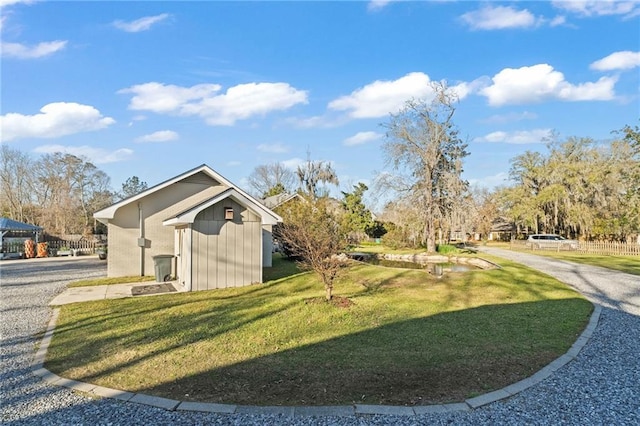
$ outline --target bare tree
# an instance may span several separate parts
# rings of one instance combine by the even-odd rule
[[[485,188],[474,188],[473,193],[475,203],[474,214],[474,228],[480,235],[483,242],[488,241],[488,238],[495,220],[499,218],[499,208],[495,193]]]
[[[297,200],[291,203],[287,203],[286,207],[278,211],[283,216],[283,223],[279,224],[274,231],[276,238],[284,244],[291,257],[297,258],[302,267],[313,270],[320,278],[324,286],[326,299],[331,300],[333,293],[334,283],[345,264],[338,256],[346,247],[345,236],[340,225],[340,218],[336,216],[327,197],[322,198]]]
[[[38,183],[34,188],[34,193],[41,208],[40,219],[40,224],[52,234],[82,233],[92,226],[92,218],[93,211],[91,205],[96,199],[96,194],[103,194],[108,191],[110,179],[107,175],[87,160],[69,154],[55,153],[45,155],[36,163],[35,174]]]
[[[294,172],[281,163],[276,163],[278,162],[257,166],[248,177],[248,183],[255,194],[264,198],[286,192],[292,192],[295,186],[296,180]]]
[[[32,194],[34,181],[32,172],[33,168],[33,162],[29,156],[17,150],[13,150],[4,143],[0,148],[0,203],[2,216],[7,216],[16,220],[26,222],[35,222]]]
[[[416,206],[421,212],[420,222],[422,230],[421,243],[432,253],[436,248],[436,229],[443,229],[443,221],[447,220],[456,200],[462,196],[468,185],[461,177],[462,169],[462,159],[467,156],[466,145],[458,136],[458,131],[452,122],[458,96],[443,83],[432,82],[433,97],[429,102],[422,100],[409,100],[399,113],[391,115],[389,122],[385,124],[387,130],[384,151],[388,164],[392,165],[397,174],[382,174],[377,182],[383,187],[395,191],[409,200],[411,205]]]

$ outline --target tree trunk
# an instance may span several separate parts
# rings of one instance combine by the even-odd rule
[[[329,285],[325,286],[326,296],[325,296],[327,301],[330,301],[332,298],[332,286],[327,286]]]

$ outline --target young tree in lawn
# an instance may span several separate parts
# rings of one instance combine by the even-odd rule
[[[299,199],[291,202],[278,211],[284,221],[274,229],[274,235],[283,245],[290,256],[297,259],[303,268],[312,270],[317,274],[324,286],[326,299],[331,301],[335,281],[346,264],[337,256],[346,249],[346,240],[340,222],[331,206],[328,197]]]
[[[455,201],[463,195],[468,185],[461,177],[463,158],[467,156],[466,145],[460,138],[453,122],[457,95],[443,83],[432,82],[432,100],[408,100],[400,112],[391,115],[389,122],[385,124],[387,130],[385,143],[383,148],[388,163],[392,165],[397,174],[382,174],[379,181],[382,186],[396,192],[420,210],[422,234],[420,240],[429,252],[436,252],[436,229],[442,229],[442,221],[447,220]]]

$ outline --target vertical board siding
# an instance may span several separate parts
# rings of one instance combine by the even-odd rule
[[[194,240],[192,256],[194,260],[192,275],[194,279],[193,290],[204,290],[248,285],[260,281],[261,273],[261,221],[259,216],[234,201],[227,199],[202,211],[196,218],[193,228]],[[234,220],[224,220],[224,212],[227,207],[234,208]]]

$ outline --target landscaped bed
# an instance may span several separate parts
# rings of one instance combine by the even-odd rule
[[[519,265],[501,260],[501,269],[450,274],[438,279],[421,270],[406,270],[366,265],[353,266],[336,285],[335,296],[349,299],[350,303],[332,304],[315,302],[325,291],[311,272],[241,288],[63,305],[45,367],[62,376],[110,387],[182,400],[258,405],[293,405],[380,404],[409,405],[459,401],[511,384],[532,374],[568,350],[587,323],[593,306],[578,294],[552,278]]]

